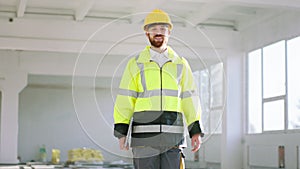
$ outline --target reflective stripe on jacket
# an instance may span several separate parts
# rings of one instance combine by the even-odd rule
[[[150,60],[150,46],[147,46],[138,57],[130,59],[124,72],[120,84],[120,90],[115,102],[114,111],[115,135],[119,137],[126,134],[131,117],[133,116],[133,120],[132,144],[136,145],[152,143],[156,140],[161,144],[177,144],[183,137],[183,114],[189,129],[194,128],[191,134],[202,132],[199,125],[201,109],[200,103],[192,73],[188,63],[185,59],[180,57],[168,46],[168,56],[170,60],[161,67],[156,63]],[[169,139],[174,136],[177,139]]]

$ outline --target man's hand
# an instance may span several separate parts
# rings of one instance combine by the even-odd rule
[[[199,150],[201,143],[201,134],[199,133],[200,134],[196,134],[192,136],[191,141],[192,152],[195,152]]]
[[[121,150],[129,150],[129,146],[127,145],[125,145],[126,137],[127,136],[119,138],[119,145]]]

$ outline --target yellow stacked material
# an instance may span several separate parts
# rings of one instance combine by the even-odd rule
[[[68,151],[68,161],[73,162],[102,162],[103,160],[103,156],[100,151],[101,150],[90,149],[84,148],[81,148],[77,149],[73,149]]]
[[[52,149],[52,161],[51,159],[52,164],[59,164],[60,160],[60,150],[58,149]]]

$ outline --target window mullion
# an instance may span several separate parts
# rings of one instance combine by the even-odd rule
[[[270,102],[280,100],[285,100],[286,96],[287,95],[280,95],[282,96],[278,96],[267,98],[263,98],[262,101],[263,99],[263,103],[268,102]]]
[[[264,104],[263,97],[264,99],[263,95],[264,91],[264,86],[263,88],[264,84],[264,80],[262,79],[264,79],[264,75],[263,66],[264,65],[263,58],[263,50],[265,49],[261,48],[261,66],[260,64],[261,68],[261,99],[262,97],[261,104],[261,114],[262,118],[260,119],[262,119],[261,124],[262,122],[262,132],[264,132]]]
[[[285,105],[284,109],[285,117],[284,115],[285,121],[284,120],[285,124],[285,131],[289,130],[288,129],[288,119],[289,121],[288,116],[288,59],[287,55],[288,51],[287,46],[287,40],[285,40],[285,102],[284,107]]]
[[[209,94],[208,92],[209,99],[208,97],[209,103],[208,102],[209,106],[209,113],[208,117],[209,121],[208,119],[209,133],[212,134],[213,134],[212,131],[213,133],[211,126],[211,121],[212,115],[211,117],[212,108],[211,97],[212,99],[211,92],[212,94],[211,89],[212,91],[211,84],[211,70],[209,69],[207,69],[209,78],[208,79],[208,90]]]

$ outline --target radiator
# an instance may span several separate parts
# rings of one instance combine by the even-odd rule
[[[248,147],[248,156],[249,166],[255,166],[271,168],[283,168],[285,167],[285,163],[284,146],[272,145],[252,145]]]

